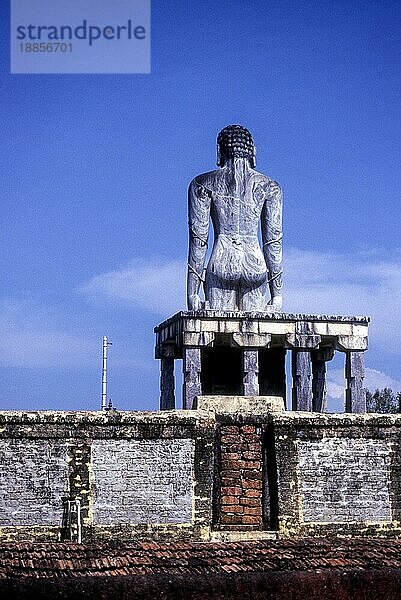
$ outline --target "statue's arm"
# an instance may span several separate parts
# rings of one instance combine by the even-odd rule
[[[279,185],[275,182],[270,182],[267,196],[262,211],[262,221],[261,225],[264,257],[268,269],[269,283],[269,287],[271,299],[269,303],[279,310],[281,310],[282,302],[282,191]]]
[[[187,304],[189,310],[201,310],[201,304],[199,293],[207,250],[207,245],[209,229],[211,198],[208,190],[194,180],[190,185],[188,195],[188,213],[189,235],[188,269],[187,280]]]

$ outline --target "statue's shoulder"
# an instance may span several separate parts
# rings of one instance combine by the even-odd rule
[[[219,176],[221,169],[211,171],[198,175],[192,180],[191,185],[200,186],[207,188],[212,188]]]
[[[271,178],[255,170],[252,170],[252,176],[254,188],[255,189],[263,190],[264,193],[268,195],[276,195],[281,193],[281,187],[279,183]]]
[[[211,197],[215,188],[216,182],[218,179],[218,174],[220,170],[215,170],[198,175],[192,180],[189,187],[190,191],[192,190],[198,197]]]

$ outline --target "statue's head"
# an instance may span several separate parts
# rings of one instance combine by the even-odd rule
[[[256,167],[256,150],[251,133],[245,128],[239,125],[229,125],[220,131],[217,138],[217,165],[223,167],[228,159],[237,157],[248,158],[251,168]]]

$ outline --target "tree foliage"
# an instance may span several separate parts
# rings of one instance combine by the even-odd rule
[[[382,390],[376,389],[374,393],[367,390],[366,394],[367,408],[367,412],[384,413],[396,413],[401,412],[401,392],[395,394],[391,389],[386,387]]]

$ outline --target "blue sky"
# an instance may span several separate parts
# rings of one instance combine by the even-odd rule
[[[185,305],[185,266],[187,247],[186,188],[196,174],[215,168],[215,135],[228,123],[240,123],[252,130],[258,150],[257,168],[280,182],[284,190],[284,309],[288,311],[371,315],[367,384],[371,387],[388,385],[401,390],[401,331],[399,320],[401,289],[400,200],[401,80],[401,5],[395,1],[349,0],[327,1],[252,1],[152,2],[152,71],[150,75],[10,75],[8,37],[9,19],[8,2],[2,0],[0,48],[1,157],[1,203],[0,388],[2,409],[98,409],[101,397],[101,338],[106,334],[114,342],[109,351],[109,395],[120,409],[150,409],[158,407],[158,365],[153,356],[153,326]],[[329,368],[329,394],[338,400],[342,394],[342,363],[337,359]]]

